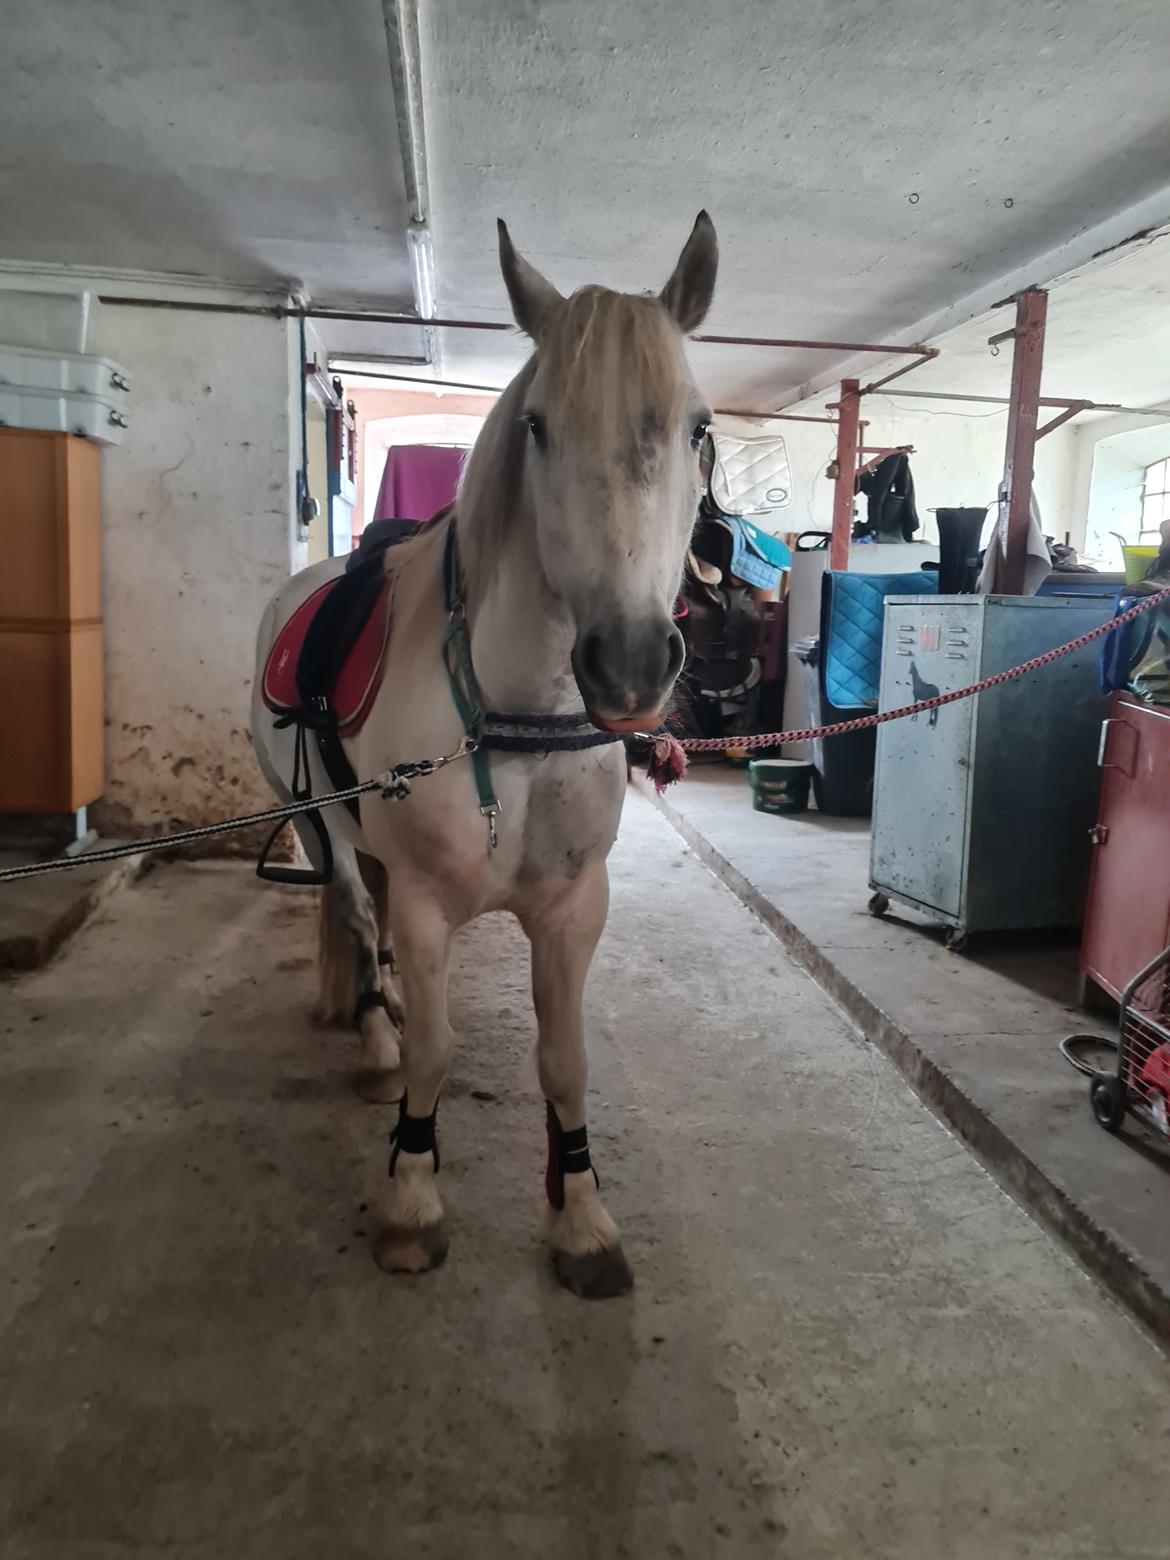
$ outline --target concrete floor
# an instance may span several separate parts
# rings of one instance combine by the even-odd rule
[[[594,1155],[638,1279],[628,1299],[588,1306],[555,1287],[539,1238],[544,1144],[523,944],[509,922],[486,921],[467,934],[455,978],[455,1015],[463,1037],[440,1116],[452,1251],[446,1268],[419,1281],[388,1279],[369,1259],[366,1206],[383,1172],[389,1113],[352,1098],[350,1040],[309,1025],[313,896],[259,885],[243,865],[163,866],[112,902],[53,965],[0,991],[0,1169],[7,1209],[0,1316],[0,1551],[7,1560],[114,1560],[146,1554],[264,1560],[495,1556],[958,1560],[1135,1560],[1169,1551],[1170,1367],[1144,1336],[995,1184],[647,803],[632,796],[614,866],[614,907],[590,991]]]
[[[1071,1033],[1116,1034],[1116,1014],[1086,1013],[1078,998],[1077,937],[1070,932],[973,936],[962,955],[945,951],[940,927],[898,904],[880,921],[868,913],[870,821],[821,815],[763,816],[753,810],[744,772],[720,765],[693,769],[685,784],[671,788],[662,806],[700,853],[899,1067],[923,1097],[972,1144],[1004,1185],[1059,1233],[1149,1327],[1170,1347],[1170,1220],[1166,1215],[1170,1143],[1131,1118],[1117,1137],[1101,1131],[1090,1111],[1087,1080],[1059,1057],[1058,1042]],[[1115,1066],[1115,1058],[1102,1049],[1099,1065]]]

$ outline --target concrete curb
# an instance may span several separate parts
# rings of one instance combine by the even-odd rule
[[[926,1050],[923,1037],[909,1034],[833,962],[791,919],[742,875],[668,800],[639,782],[639,789],[651,799],[682,838],[746,907],[753,911],[859,1027],[865,1037],[891,1059],[920,1098],[974,1151],[996,1181],[1049,1229],[1069,1245],[1095,1277],[1165,1344],[1170,1344],[1170,1292],[1138,1264],[1131,1251],[1047,1173]]]
[[[147,869],[147,858],[140,855],[90,867],[80,866],[68,872],[7,884],[0,890],[0,978],[42,968],[64,944],[116,891],[139,877]]]

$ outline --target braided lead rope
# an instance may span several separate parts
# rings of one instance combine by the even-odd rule
[[[453,752],[436,759],[403,764],[371,780],[305,800],[282,805],[222,822],[192,828],[152,839],[132,842],[11,868],[0,871],[0,883],[83,867],[168,849],[244,828],[293,818],[297,815],[347,801],[376,790],[386,799],[400,800],[410,793],[410,780],[429,775],[459,759],[470,756],[473,746],[465,741]]]
[[[436,759],[404,764],[372,780],[303,801],[282,805],[222,822],[197,827],[152,839],[137,841],[0,871],[0,883],[93,865],[171,848],[256,825],[284,820],[379,790],[385,799],[400,799],[409,793],[409,780],[427,775],[474,752],[474,744],[465,741],[456,751]],[[890,711],[877,713],[834,725],[739,738],[683,739],[679,745],[687,752],[722,751],[730,747],[749,749],[859,730],[949,704],[1020,677],[1071,652],[1138,617],[1160,603],[1170,601],[1170,587],[1146,597],[1123,614],[1042,655],[962,689]]]
[[[997,673],[969,686],[891,710],[858,717],[844,722],[812,728],[744,736],[703,739],[679,739],[679,744],[686,753],[720,752],[730,749],[750,750],[856,731],[930,710],[965,699],[993,687],[1015,680],[1040,667],[1078,650],[1090,642],[1125,625],[1160,603],[1170,602],[1170,587],[1148,596],[1122,614],[1090,630],[1068,643],[1050,650],[1017,666]]]

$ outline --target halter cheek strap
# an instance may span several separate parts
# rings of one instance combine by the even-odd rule
[[[563,1210],[565,1203],[564,1180],[566,1173],[579,1173],[592,1170],[595,1184],[599,1185],[596,1172],[592,1166],[588,1144],[587,1130],[585,1126],[565,1132],[561,1127],[551,1102],[546,1102],[546,1118],[548,1141],[548,1160],[546,1174],[546,1193],[551,1207],[558,1212]]]
[[[498,841],[497,824],[500,806],[494,791],[489,760],[481,744],[484,736],[485,714],[471,658],[470,642],[461,586],[456,527],[453,517],[448,525],[443,564],[444,594],[448,617],[443,644],[443,656],[451,695],[471,748],[471,762],[480,812],[487,822],[489,856],[496,847]]]

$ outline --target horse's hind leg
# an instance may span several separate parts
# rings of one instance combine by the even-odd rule
[[[377,921],[377,957],[382,989],[387,1001],[391,1018],[401,1036],[404,1028],[404,1008],[400,975],[395,954],[389,912],[389,877],[385,867],[378,859],[359,852],[357,858],[360,875],[374,903]]]
[[[319,954],[321,985],[319,1016],[325,1022],[353,1023],[361,1038],[361,1067],[358,1079],[358,1092],[372,1102],[396,1101],[402,1094],[399,1035],[383,990],[378,957],[379,936],[377,912],[359,871],[356,854],[349,846],[334,844],[334,879],[322,892]]]

